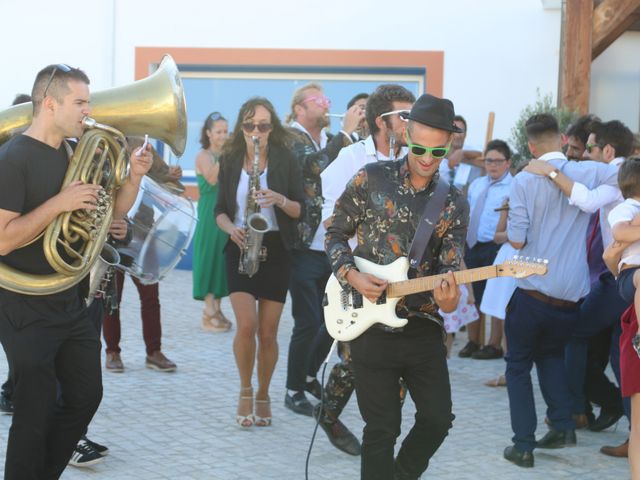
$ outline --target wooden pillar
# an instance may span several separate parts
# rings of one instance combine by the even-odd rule
[[[589,103],[590,74],[592,51],[593,0],[565,0],[563,5],[562,18],[562,32],[560,62],[559,94],[559,105],[582,114],[588,113]]]

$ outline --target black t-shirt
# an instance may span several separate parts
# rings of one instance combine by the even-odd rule
[[[0,147],[0,209],[8,210],[23,215],[27,214],[60,192],[68,166],[68,155],[63,144],[57,150],[46,144],[26,135],[17,135]],[[55,272],[46,259],[43,249],[43,240],[40,238],[31,244],[13,251],[5,256],[0,256],[0,261],[22,272],[39,275],[50,274]],[[63,297],[72,293],[73,288],[58,295]]]
[[[23,215],[27,214],[60,192],[63,181],[68,165],[68,157],[63,145],[57,150],[31,137],[24,135],[17,135],[0,148],[0,209],[12,211]],[[25,273],[38,274],[49,274],[55,272],[45,258],[42,239],[38,239],[30,245],[17,249],[5,256],[0,256],[0,261]]]

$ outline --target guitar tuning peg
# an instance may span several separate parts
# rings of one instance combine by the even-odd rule
[[[543,262],[546,266],[549,262],[549,261],[548,259],[544,259]]]
[[[513,255],[513,260],[518,260],[519,256],[516,254]]]
[[[530,257],[526,257],[525,260],[527,262],[531,261],[530,260]]]

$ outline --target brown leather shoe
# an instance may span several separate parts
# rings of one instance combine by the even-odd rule
[[[173,372],[177,369],[177,365],[169,360],[160,350],[154,352],[146,357],[146,367],[159,371],[166,372]]]
[[[623,458],[627,458],[628,456],[629,440],[627,439],[623,444],[616,446],[603,446],[599,451],[604,454],[609,456]]]
[[[572,417],[576,425],[576,429],[583,429],[588,427],[589,423],[588,418],[586,414],[573,414]],[[547,416],[546,418],[545,416],[544,422],[546,425],[551,426],[551,423]]]
[[[106,356],[105,367],[107,371],[115,373],[120,373],[124,372],[124,366],[119,353],[113,352],[107,352]]]

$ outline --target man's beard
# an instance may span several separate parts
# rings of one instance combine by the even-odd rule
[[[330,122],[329,117],[328,117],[324,115],[322,116],[317,118],[316,120],[316,124],[317,128],[322,129],[329,126]]]

